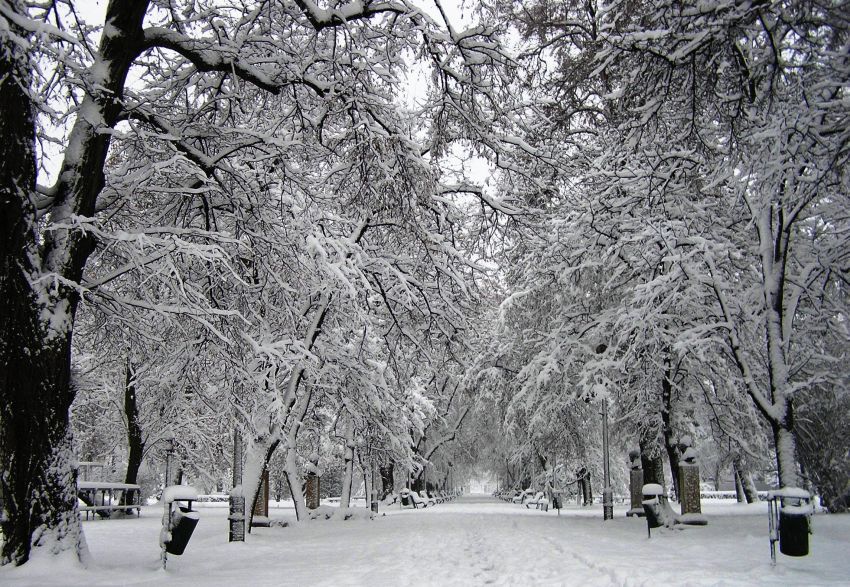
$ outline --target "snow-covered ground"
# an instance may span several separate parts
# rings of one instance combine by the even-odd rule
[[[816,515],[808,557],[790,558],[778,554],[777,566],[770,566],[766,504],[747,505],[703,500],[703,509],[710,521],[707,527],[657,531],[648,540],[643,519],[627,519],[620,507],[613,521],[603,522],[600,507],[569,506],[560,513],[530,510],[485,496],[471,496],[423,510],[385,508],[375,520],[313,522],[287,527],[255,528],[244,544],[227,544],[227,508],[202,507],[199,524],[183,556],[170,557],[167,571],[160,568],[158,540],[162,508],[154,506],[143,508],[141,519],[84,521],[85,534],[94,562],[88,570],[43,556],[19,569],[0,568],[0,586],[86,585],[252,586],[309,585],[673,585],[847,585],[850,577],[850,515]],[[292,509],[272,508],[271,519],[295,519]]]

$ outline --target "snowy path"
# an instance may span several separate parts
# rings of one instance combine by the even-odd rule
[[[816,516],[811,556],[797,559],[781,557],[775,569],[770,567],[765,506],[703,503],[710,522],[708,527],[656,533],[647,541],[644,521],[625,518],[620,509],[615,520],[603,522],[599,506],[588,508],[569,506],[560,517],[553,511],[544,513],[479,495],[423,510],[388,509],[373,521],[317,522],[286,528],[257,528],[245,544],[228,544],[225,508],[203,508],[198,528],[183,557],[171,557],[167,572],[158,568],[159,507],[144,508],[141,519],[85,522],[84,527],[96,567],[84,571],[64,562],[40,560],[22,569],[0,569],[0,585],[144,585],[205,586],[328,585],[597,585],[601,586],[680,585],[846,585],[850,572],[850,516]],[[272,509],[272,518],[292,517],[291,509]]]

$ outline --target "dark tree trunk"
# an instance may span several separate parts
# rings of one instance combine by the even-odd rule
[[[741,483],[742,490],[747,503],[755,503],[759,501],[757,489],[750,473],[748,469],[741,458],[739,457],[735,459],[733,464],[737,480]]]
[[[583,467],[577,471],[578,485],[580,494],[581,494],[583,506],[590,506],[593,502],[593,498],[590,473],[587,468]]]
[[[644,473],[644,484],[654,483],[664,486],[665,484],[663,466],[663,462],[657,441],[651,439],[642,438],[639,443],[641,454],[641,462]]]
[[[743,503],[746,499],[743,485],[740,474],[737,467],[733,467],[735,485],[736,499],[738,503]]]
[[[0,564],[23,564],[29,559],[31,547],[52,541],[62,550],[79,548],[81,538],[72,460],[68,411],[74,395],[70,387],[70,329],[59,324],[55,330],[41,318],[48,300],[41,299],[30,283],[40,269],[33,265],[37,244],[35,213],[30,199],[35,193],[36,176],[34,111],[28,93],[30,82],[28,61],[6,31],[0,39],[0,181],[0,342],[0,501],[2,508],[0,527],[4,538],[0,552]],[[11,34],[27,37],[10,21]],[[73,317],[73,307],[67,305],[68,318]],[[12,3],[11,10],[16,11],[17,3]]]
[[[137,393],[134,369],[128,357],[126,371],[124,406],[124,410],[128,428],[128,462],[124,483],[133,484],[137,483],[139,469],[142,462],[145,443],[143,439],[142,430],[140,425],[137,398]]]
[[[679,488],[678,486],[680,454],[674,436],[674,432],[672,424],[672,411],[673,405],[671,375],[670,370],[668,365],[661,382],[662,392],[662,403],[661,414],[663,425],[662,429],[665,449],[668,457],[674,495],[679,499]]]
[[[411,490],[417,492],[422,491],[425,487],[424,479],[425,479],[424,475],[425,469],[423,468],[416,477],[412,479]]]
[[[394,462],[389,462],[388,464],[384,465],[379,468],[382,483],[382,487],[380,499],[383,500],[394,491]]]
[[[1,563],[22,564],[28,560],[32,547],[47,546],[54,551],[84,551],[77,507],[68,412],[75,394],[70,383],[70,356],[72,329],[78,300],[76,290],[62,281],[79,282],[94,243],[85,233],[60,228],[37,235],[34,201],[36,174],[33,101],[29,94],[31,66],[18,43],[10,39],[10,33],[25,39],[27,34],[10,21],[9,28],[0,34],[0,159],[0,282],[0,470],[0,499],[3,503]],[[47,224],[62,223],[72,215],[92,216],[103,184],[103,171],[111,134],[99,131],[87,117],[78,117],[69,137],[69,155],[63,163]],[[97,88],[97,96],[84,96],[82,109],[92,106],[108,127],[113,125],[121,108],[124,81],[131,62],[141,49],[142,23],[149,0],[109,3],[106,16],[116,34],[102,36],[99,52],[104,64],[104,88]],[[6,2],[9,10],[21,13],[20,2]]]

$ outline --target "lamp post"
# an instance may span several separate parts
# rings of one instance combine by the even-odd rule
[[[608,421],[607,398],[603,397],[602,402],[603,464],[603,475],[604,479],[603,496],[603,519],[608,520],[613,519],[613,491],[611,486],[610,471],[609,445],[608,436]]]
[[[610,471],[609,445],[608,424],[608,408],[607,397],[603,394],[601,403],[602,415],[602,431],[603,453],[603,520],[609,520],[613,519],[613,490],[611,486]],[[603,354],[607,348],[607,344],[601,343],[596,347],[596,354]]]

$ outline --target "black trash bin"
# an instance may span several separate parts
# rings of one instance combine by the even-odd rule
[[[553,496],[552,501],[552,505],[553,509],[561,509],[561,500],[560,496]]]
[[[645,484],[642,489],[642,504],[645,514],[648,531],[662,526],[663,522],[661,510],[661,499],[664,494],[663,486],[656,484]]]
[[[166,552],[175,555],[182,555],[199,519],[197,512],[181,506],[173,512],[171,526],[171,540],[166,543]]]
[[[780,552],[785,555],[799,557],[809,555],[809,518],[808,513],[798,506],[793,508],[783,507],[779,512],[779,536]]]

